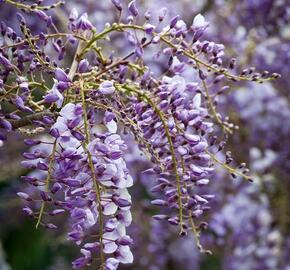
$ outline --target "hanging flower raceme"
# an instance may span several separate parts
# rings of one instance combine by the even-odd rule
[[[176,75],[172,77],[164,77],[158,87],[152,91],[155,98],[149,101],[145,98],[141,101],[135,98],[132,101],[132,117],[143,132],[143,136],[150,146],[149,152],[153,154],[151,160],[155,166],[151,169],[147,170],[146,173],[155,174],[157,181],[156,185],[152,187],[151,191],[155,194],[161,196],[152,201],[152,204],[162,207],[165,213],[154,217],[159,220],[166,220],[173,225],[179,225],[182,235],[193,226],[192,222],[194,218],[201,216],[204,211],[208,209],[208,202],[213,195],[196,193],[196,188],[209,183],[208,179],[213,169],[210,163],[210,157],[205,151],[208,146],[207,140],[204,135],[212,133],[212,124],[206,121],[207,110],[202,107],[200,94],[192,95],[191,86],[195,83],[186,83],[183,77]]]
[[[39,216],[31,208],[25,207],[25,212],[38,218],[37,226],[41,224],[52,229],[58,227],[43,216],[45,215],[53,216],[68,212],[70,217],[70,230],[67,238],[79,245],[83,256],[73,262],[74,268],[78,269],[91,264],[94,254],[101,252],[109,256],[105,263],[109,265],[117,265],[121,263],[132,263],[133,257],[129,247],[133,240],[126,233],[126,228],[131,224],[132,218],[130,210],[131,206],[131,197],[127,189],[133,185],[133,181],[127,169],[123,156],[127,148],[120,136],[110,132],[101,133],[97,132],[90,134],[91,141],[87,142],[84,127],[83,109],[81,104],[68,103],[61,110],[55,124],[51,127],[50,134],[55,138],[43,142],[35,142],[36,146],[23,156],[28,160],[23,162],[24,167],[39,169],[47,176],[41,179],[29,176],[23,178],[38,189],[31,195],[21,192],[17,195],[31,203],[40,199],[42,201]],[[51,153],[43,152],[44,144],[54,145],[49,148]],[[57,209],[49,210],[55,204]],[[99,234],[98,240],[92,235]],[[87,118],[93,126],[92,118]],[[35,141],[29,141],[30,145]]]

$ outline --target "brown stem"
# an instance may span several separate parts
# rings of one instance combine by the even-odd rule
[[[33,123],[33,121],[38,120],[42,120],[44,116],[56,117],[58,113],[56,112],[45,111],[41,112],[25,116],[18,120],[10,120],[11,126],[12,124],[13,129],[16,129],[22,127],[23,127],[34,124]]]

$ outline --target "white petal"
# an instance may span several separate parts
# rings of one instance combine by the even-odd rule
[[[184,91],[186,86],[186,82],[184,78],[182,76],[176,75],[172,78],[172,82],[171,83],[175,86],[176,86],[177,89],[182,92]]]
[[[120,198],[127,200],[131,202],[131,196],[126,188],[122,189],[121,188],[119,192]]]
[[[205,27],[209,24],[205,21],[205,18],[200,14],[199,14],[195,16],[193,22],[193,26],[197,28],[200,28]]]
[[[185,31],[187,28],[186,23],[182,20],[178,20],[175,26],[175,28],[179,29],[180,30]]]
[[[61,109],[60,114],[63,117],[68,120],[76,118],[75,117],[75,112],[74,114],[75,109],[75,105],[73,103],[69,103],[67,104]]]
[[[107,254],[110,254],[116,251],[118,247],[116,243],[114,242],[106,242],[108,243],[104,243],[104,247],[103,252]]]
[[[201,94],[196,94],[193,99],[193,103],[196,108],[199,108],[201,105]]]
[[[59,99],[57,100],[56,105],[57,103],[57,108],[61,108],[62,104],[63,104],[64,98],[62,94],[61,94],[57,88],[56,83],[57,83],[55,79],[54,82],[54,84],[52,89],[51,90],[52,93],[58,96]]]
[[[131,175],[127,175],[126,180],[126,187],[130,187],[133,186],[133,177],[132,179]]]
[[[86,222],[88,227],[91,227],[96,224],[97,220],[97,216],[93,214],[93,213],[90,208],[86,208],[88,209],[85,209],[86,215]]]
[[[107,127],[109,132],[112,133],[116,133],[117,131],[117,123],[113,120],[109,121],[107,124],[106,122],[106,127]]]
[[[117,235],[118,233],[118,238],[120,238],[126,235],[126,227],[121,223],[120,222],[116,230]]]
[[[57,108],[61,108],[62,105],[64,100],[63,96],[62,96],[60,93],[59,98],[56,102]]]
[[[119,181],[115,184],[118,188],[123,189],[127,187],[127,183],[125,178],[123,177],[119,178]]]
[[[63,149],[68,150],[73,150],[73,152],[80,154],[83,150],[78,148],[81,144],[78,140],[72,137],[70,131],[66,131],[66,132],[61,135],[64,136],[68,136],[71,138],[68,140],[62,140],[61,143]]]
[[[52,128],[56,128],[59,131],[60,135],[68,130],[68,128],[65,122],[65,119],[63,117],[59,117],[58,116],[57,121],[52,127]]]
[[[102,182],[102,186],[103,185],[107,187],[111,187],[114,186],[112,187],[116,186],[114,182],[106,180],[104,181],[102,181],[101,177],[100,180]]]
[[[128,211],[121,211],[121,213],[124,217],[125,218],[119,221],[126,226],[126,227],[130,225],[132,222],[132,215],[130,211],[131,210],[126,210]]]
[[[85,249],[81,249],[80,251],[86,258],[90,258],[91,256],[91,252],[89,250]]]
[[[122,263],[125,264],[132,263],[133,261],[133,255],[129,247],[130,246],[120,246],[119,250],[120,254],[121,255],[116,258]]]
[[[163,76],[162,79],[162,83],[165,84],[170,84],[172,80],[172,78],[167,76]]]
[[[116,175],[118,171],[116,166],[113,164],[107,164],[106,167],[105,171],[102,177],[102,178],[107,180],[111,179],[112,176]]]
[[[106,269],[111,270],[116,270],[119,264],[119,261],[117,259],[113,258],[108,258],[106,261]]]
[[[117,143],[118,144],[119,142],[123,142],[122,141],[121,137],[117,134],[113,134],[107,137],[106,138],[104,141],[105,144],[110,144],[115,143],[113,144]]]
[[[108,202],[110,203],[107,203],[103,205],[104,207],[103,214],[106,215],[111,215],[115,214],[118,208],[116,204],[112,202]]]
[[[109,241],[110,240],[114,241],[122,237],[117,230],[117,227],[115,230],[111,232],[107,232],[103,234],[104,242],[105,243]]]
[[[173,59],[171,66],[172,69],[174,69],[174,67],[179,66],[181,63],[178,58],[179,57],[174,56]]]
[[[113,219],[109,219],[107,222],[105,227],[112,230],[117,228],[117,227],[119,223],[119,221],[115,218],[111,218]]]

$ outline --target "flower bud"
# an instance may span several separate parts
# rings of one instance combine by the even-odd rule
[[[26,193],[22,192],[18,192],[17,195],[21,198],[28,201],[32,201],[32,198]]]
[[[121,2],[120,0],[111,0],[111,1],[117,9],[121,12],[122,11],[122,7]]]
[[[168,204],[169,203],[165,201],[160,199],[157,199],[152,201],[151,200],[151,204],[158,206],[167,206]]]
[[[139,13],[139,12],[136,6],[136,0],[131,1],[128,5],[128,8],[131,14],[135,17],[137,17]]]
[[[176,24],[179,19],[180,16],[178,14],[177,16],[173,17],[170,22],[170,28],[174,28]]]
[[[87,60],[88,59],[84,59],[80,61],[78,68],[78,72],[80,73],[84,73],[88,71],[89,63]]]
[[[56,77],[57,81],[70,82],[70,80],[68,76],[62,69],[58,68],[56,68],[55,73],[55,79]]]
[[[105,95],[110,95],[114,93],[115,92],[115,88],[113,84],[114,83],[110,81],[106,81],[102,83],[101,84],[98,90],[99,90],[99,92]]]

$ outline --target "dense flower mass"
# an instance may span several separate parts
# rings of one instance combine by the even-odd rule
[[[289,47],[287,31],[278,31],[284,46],[270,37],[280,25],[286,25],[290,12],[274,1],[242,1],[237,6],[220,1],[207,1],[206,5],[199,4],[188,14],[186,1],[163,3],[113,0],[99,1],[94,4],[76,0],[66,3],[59,1],[31,1],[0,0],[0,51],[0,146],[4,148],[16,131],[24,137],[22,183],[17,194],[24,202],[23,211],[35,220],[36,228],[41,226],[59,233],[65,233],[67,241],[78,247],[80,255],[71,262],[74,269],[90,268],[104,270],[116,270],[124,264],[133,264],[134,269],[166,270],[170,264],[183,269],[199,269],[198,262],[224,245],[222,269],[287,269],[288,262],[283,250],[289,241],[282,242],[282,233],[287,234],[289,223],[286,218],[271,213],[272,194],[281,195],[281,209],[288,213],[289,192],[275,184],[285,178],[289,169],[289,100],[285,88],[285,78],[273,83],[287,72],[284,67],[290,56],[275,59],[282,49],[286,56]],[[260,9],[268,16],[252,17]],[[8,23],[6,17],[15,14],[15,18]],[[257,54],[252,55],[253,42],[257,48]],[[236,12],[237,17],[221,15]],[[269,172],[269,168],[274,165],[277,171]],[[186,10],[183,14],[177,14],[175,10]],[[239,26],[243,20],[247,21],[243,27]],[[153,219],[143,222],[148,215]],[[243,132],[245,126],[251,131]]]
[[[132,240],[126,233],[126,227],[130,225],[132,219],[130,211],[131,203],[131,197],[127,190],[134,183],[128,172],[123,157],[126,146],[120,136],[111,131],[106,132],[87,130],[87,120],[92,129],[95,124],[94,112],[90,112],[90,117],[83,111],[82,104],[67,103],[61,110],[55,122],[50,129],[51,138],[45,141],[35,142],[38,146],[33,146],[30,152],[23,154],[27,161],[23,161],[24,166],[44,171],[45,177],[41,179],[36,176],[24,176],[23,179],[38,188],[36,194],[17,193],[22,198],[32,202],[32,196],[37,196],[43,201],[39,212],[37,226],[41,224],[51,229],[56,229],[57,226],[42,219],[45,203],[53,204],[58,208],[50,207],[49,216],[55,216],[68,212],[70,217],[70,229],[68,233],[68,239],[80,246],[83,256],[73,262],[73,266],[78,269],[91,263],[93,255],[101,250],[106,254],[114,254],[114,265],[132,262],[133,258],[129,248]],[[90,236],[93,232],[94,225],[99,221],[101,226],[94,232],[101,235],[99,239]],[[31,208],[25,207],[24,211],[31,215],[36,215]],[[106,264],[112,264],[112,258],[108,258]],[[48,154],[47,147],[44,153],[45,144],[50,145]],[[100,186],[104,187],[104,192],[100,193]]]

